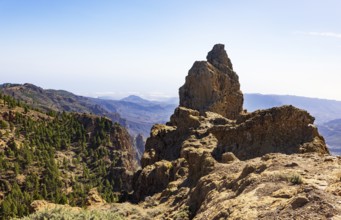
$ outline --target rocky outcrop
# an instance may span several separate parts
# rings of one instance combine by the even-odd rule
[[[206,111],[210,111],[218,113],[225,117],[232,119],[236,119],[243,109],[243,95],[240,90],[240,86],[238,76],[233,70],[231,61],[230,61],[222,44],[218,44],[213,47],[212,51],[209,52],[207,56],[207,61],[199,61],[195,62],[191,69],[190,69],[184,85],[179,89],[180,101],[180,106],[186,107],[192,109],[197,110],[202,113]]]
[[[260,217],[265,218],[274,214],[255,211],[245,214],[252,206],[245,206],[246,192],[257,190],[261,195],[263,187],[267,187],[262,181],[268,182],[262,174],[270,166],[275,166],[275,160],[270,164],[264,161],[270,161],[272,153],[280,153],[276,157],[282,154],[292,155],[312,153],[321,158],[329,153],[323,138],[318,132],[314,124],[314,118],[307,112],[291,106],[284,106],[248,113],[242,110],[243,99],[237,75],[233,70],[232,64],[225,51],[223,45],[215,45],[212,51],[208,53],[207,61],[196,62],[190,70],[185,83],[180,89],[180,106],[176,108],[168,123],[155,125],[152,129],[141,161],[142,169],[135,175],[134,196],[137,201],[143,200],[150,195],[158,201],[167,203],[171,208],[162,218],[176,218],[179,213],[195,219],[212,219],[229,218],[254,219]],[[288,192],[290,199],[282,206],[291,211],[304,206],[311,201],[305,193],[294,193]],[[275,200],[259,201],[252,194],[250,202],[259,208],[270,204]],[[269,194],[281,189],[283,185],[270,184],[273,179],[269,181]],[[275,195],[283,198],[281,191]],[[292,156],[282,156],[286,159]],[[305,156],[296,156],[303,159]],[[176,206],[174,201],[178,202]],[[235,206],[240,208],[231,208]]]
[[[230,164],[218,164],[213,172],[201,178],[197,183],[195,187],[191,189],[189,195],[186,199],[187,202],[181,207],[188,206],[189,212],[189,216],[194,219],[293,219],[297,218],[308,219],[337,219],[341,217],[341,211],[340,196],[335,196],[327,190],[340,180],[337,179],[341,160],[335,156],[333,161],[325,163],[324,161],[326,157],[315,154],[295,154],[291,155],[279,154],[267,154],[266,156],[245,161],[241,161]],[[328,167],[332,167],[327,174],[323,170]],[[176,210],[182,210],[179,206]]]
[[[317,152],[321,154],[329,153],[325,143],[324,138],[320,136],[314,123],[314,119],[310,114],[303,110],[298,109],[292,106],[283,106],[241,115],[235,123],[215,126],[207,130],[214,135],[218,141],[217,146],[213,154],[218,161],[220,161],[222,153],[227,152],[233,152],[238,158],[243,160],[258,157],[268,153],[272,153],[276,152],[290,154],[296,153]]]
[[[170,182],[174,181],[185,176],[188,172],[186,159],[180,158],[171,162],[165,160],[159,161],[151,165],[146,166],[143,170],[137,173],[135,181],[134,180],[135,186],[135,201],[141,201],[147,196],[160,192],[166,188]]]
[[[314,118],[305,111],[296,108],[292,106],[283,106],[281,107],[248,113],[239,116],[238,120],[230,120],[212,112],[207,112],[202,117],[198,111],[181,107],[177,108],[171,118],[167,125],[155,125],[151,133],[151,137],[147,140],[146,149],[142,159],[142,167],[145,168],[161,161],[174,161],[179,158],[183,158],[187,161],[186,166],[188,170],[187,177],[190,182],[194,183],[203,176],[211,172],[217,163],[229,163],[234,161],[250,159],[263,156],[268,153],[284,153],[289,154],[315,152],[321,154],[329,154],[323,138],[318,133],[317,129],[313,124]],[[149,191],[146,189],[140,191],[147,192]]]

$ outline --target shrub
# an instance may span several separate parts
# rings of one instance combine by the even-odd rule
[[[298,185],[303,183],[303,177],[302,179],[301,175],[297,174],[293,174],[289,176],[288,177],[288,181],[295,185]]]
[[[7,129],[8,128],[8,124],[3,120],[0,120],[0,128],[3,129]]]

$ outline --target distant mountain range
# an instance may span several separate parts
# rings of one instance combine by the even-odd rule
[[[90,113],[98,115],[106,116],[114,121],[125,125],[125,120],[120,117],[119,114],[114,111],[109,112],[99,105],[92,99],[87,97],[79,96],[69,92],[63,90],[59,90],[43,89],[35,85],[27,83],[25,84],[15,84],[8,83],[0,85],[0,91],[5,94],[10,95],[38,109],[45,111],[49,111],[53,110],[56,111],[77,112]]]
[[[149,137],[150,128],[157,123],[165,123],[169,118],[178,104],[178,99],[174,97],[164,101],[150,101],[134,95],[129,96],[120,100],[113,100],[108,97],[93,98],[78,96],[66,91],[60,90],[46,90],[31,84],[2,84],[0,89],[3,93],[11,95],[18,99],[23,100],[36,107],[42,109],[53,109],[57,111],[83,112],[106,116],[116,122],[118,122],[127,128],[131,135],[135,137],[140,133],[145,138]],[[280,95],[244,94],[244,108],[250,112],[259,109],[265,109],[277,106],[286,105],[293,105],[299,108],[306,110],[316,118],[316,123],[321,133],[325,138],[332,152],[336,154],[341,154],[341,101],[302,97],[298,96]]]
[[[126,120],[127,127],[135,137],[138,134],[142,134],[144,137],[148,137],[151,128],[154,124],[159,123],[164,123],[169,120],[170,115],[173,113],[175,108],[177,104],[155,101],[150,101],[137,96],[132,95],[127,97],[120,100],[100,99],[93,99],[97,104],[101,106],[108,111],[115,111],[122,117]]]
[[[91,113],[98,115],[106,116],[115,122],[117,122],[128,128],[129,132],[134,136],[141,134],[145,137],[149,136],[150,129],[153,124],[166,122],[173,111],[176,105],[167,103],[146,100],[136,96],[130,96],[121,100],[115,100],[95,98],[80,96],[74,94],[63,90],[44,89],[35,85],[27,83],[25,84],[15,84],[8,83],[0,85],[0,91],[5,94],[10,95],[17,99],[21,100],[35,107],[44,111],[48,111],[52,110],[56,111],[77,112]]]
[[[120,100],[115,100],[94,98],[79,96],[69,92],[61,90],[44,89],[35,85],[27,83],[25,84],[16,84],[7,83],[0,85],[0,91],[5,94],[9,95],[40,110],[47,112],[52,111],[60,111],[86,113],[109,117],[112,121],[117,122],[126,127],[133,138],[137,137],[140,133],[144,138],[144,139],[148,137],[152,126],[157,123],[165,123],[173,112],[176,106],[171,98],[169,103],[145,100],[137,96],[130,96]],[[139,156],[143,153],[141,148],[137,147],[139,151]]]

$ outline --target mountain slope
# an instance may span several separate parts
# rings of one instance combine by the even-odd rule
[[[131,190],[132,173],[137,169],[136,152],[132,144],[130,136],[124,128],[106,118],[87,114],[71,113],[53,113],[49,114],[34,110],[28,105],[17,101],[10,96],[4,96],[0,94],[0,191],[1,199],[0,216],[3,220],[11,217],[28,215],[32,200],[43,199],[56,203],[84,206],[87,202],[86,198],[91,189],[96,187],[106,201],[115,202]]]
[[[27,83],[22,85],[20,84],[13,84],[8,83],[0,85],[0,91],[5,94],[10,95],[15,98],[20,100],[34,107],[42,110],[46,112],[53,110],[56,111],[60,111],[75,112],[92,114],[106,116],[113,120],[113,121],[118,122],[124,126],[125,122],[114,109],[110,112],[105,110],[90,98],[75,95],[69,92],[62,90],[53,90],[49,89],[45,90],[39,87],[32,84]]]

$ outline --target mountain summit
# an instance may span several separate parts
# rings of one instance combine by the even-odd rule
[[[240,85],[238,75],[233,71],[232,64],[222,44],[216,44],[207,56],[207,61],[199,61],[195,62],[189,72],[184,85],[179,89],[180,101],[180,106],[186,107],[192,109],[197,110],[201,113],[208,111],[216,112],[229,119],[236,119],[243,109],[243,95],[240,89]]]
[[[225,50],[225,46],[222,44],[215,44],[213,48],[208,54],[206,58],[208,59],[206,60],[214,66],[218,68],[221,66],[226,66],[233,70],[232,64]]]

